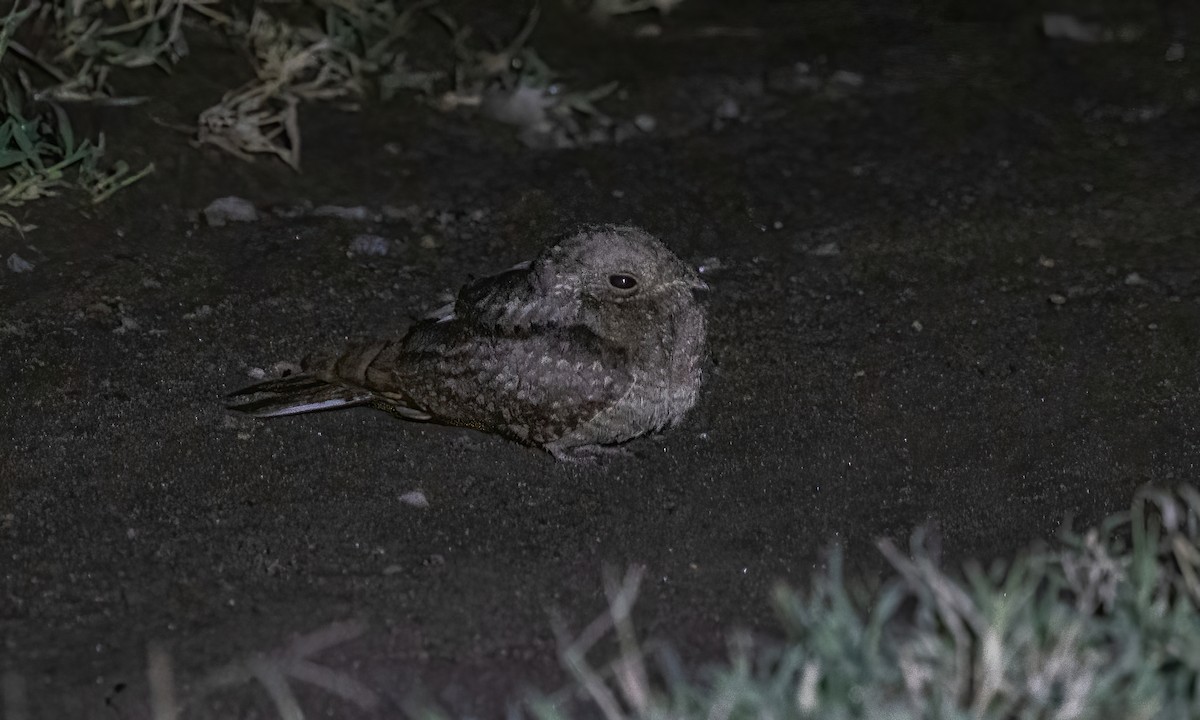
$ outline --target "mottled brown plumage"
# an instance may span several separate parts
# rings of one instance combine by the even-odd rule
[[[305,361],[305,374],[260,383],[234,394],[261,393],[265,396],[233,408],[265,417],[359,405],[373,405],[407,419],[477,428],[546,449],[560,459],[664,428],[678,421],[694,404],[700,386],[706,315],[693,293],[705,283],[659,241],[638,228],[606,225],[586,227],[543,251],[535,260],[464,286],[455,302],[414,325],[404,338],[356,345],[338,355]]]

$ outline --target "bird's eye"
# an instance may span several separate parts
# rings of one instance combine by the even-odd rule
[[[614,274],[609,276],[609,283],[615,288],[622,290],[631,290],[638,285],[636,278],[625,274]]]

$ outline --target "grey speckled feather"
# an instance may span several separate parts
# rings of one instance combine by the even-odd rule
[[[633,227],[604,225],[585,227],[543,251],[535,260],[464,286],[455,301],[415,325],[402,339],[361,343],[333,356],[314,357],[305,362],[305,374],[260,383],[233,394],[260,396],[232,408],[263,417],[370,404],[404,418],[481,429],[545,449],[561,459],[660,430],[678,421],[695,403],[700,385],[705,341],[705,314],[693,291],[706,287],[697,274],[650,234]]]

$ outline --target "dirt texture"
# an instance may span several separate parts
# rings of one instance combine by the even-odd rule
[[[560,688],[552,612],[576,630],[605,608],[601,569],[647,568],[635,619],[645,636],[669,641],[692,662],[719,657],[731,626],[771,632],[770,589],[779,580],[802,586],[836,541],[863,574],[880,569],[873,539],[933,525],[947,559],[998,555],[1125,507],[1140,483],[1195,481],[1200,452],[1200,54],[1185,18],[1156,9],[1122,19],[1145,29],[1136,42],[1082,43],[1044,38],[1040,13],[1015,2],[973,17],[970,4],[724,3],[691,0],[664,21],[660,36],[633,38],[626,23],[602,32],[551,17],[532,40],[554,66],[575,71],[575,83],[619,79],[625,91],[601,108],[650,129],[617,142],[569,149],[528,149],[510,127],[467,113],[446,114],[408,98],[354,113],[306,108],[304,173],[194,149],[138,112],[110,110],[96,116],[132,160],[156,159],[156,174],[94,209],[69,196],[22,211],[39,228],[24,238],[0,229],[0,253],[29,260],[32,272],[0,271],[0,663],[31,718],[147,718],[147,647],[167,651],[183,696],[210,671],[336,621],[360,619],[368,629],[315,658],[380,694],[369,712],[310,685],[296,685],[309,716],[400,718],[411,698],[432,700],[458,714],[495,718],[523,687]],[[264,421],[228,414],[221,397],[276,366],[354,336],[397,335],[467,279],[516,264],[577,222],[630,222],[645,227],[705,272],[712,361],[699,404],[680,428],[628,444],[629,453],[581,466],[475,431],[404,422],[368,408]],[[263,687],[248,681],[206,697],[187,717],[275,717]],[[244,197],[259,209],[258,221],[210,227],[199,211],[222,196]],[[174,118],[220,89],[199,77],[188,94],[154,101],[148,114]],[[349,251],[363,233],[387,240],[386,256]],[[315,216],[321,205],[366,208],[363,220]],[[1163,59],[1178,37],[1186,56]]]

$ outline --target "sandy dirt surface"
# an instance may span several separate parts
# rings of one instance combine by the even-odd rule
[[[736,15],[694,2],[652,39],[595,38],[579,53],[549,27],[535,43],[588,77],[620,79],[627,93],[603,107],[615,117],[653,116],[654,129],[612,145],[531,151],[505,125],[400,101],[353,115],[329,109],[305,112],[305,174],[194,149],[149,121],[128,119],[115,139],[139,136],[159,172],[95,210],[66,198],[28,211],[40,228],[24,239],[0,229],[0,251],[29,260],[31,273],[0,268],[0,666],[22,685],[31,717],[146,717],[148,643],[166,649],[184,692],[212,669],[341,620],[360,619],[368,629],[316,658],[379,693],[382,705],[367,713],[309,686],[300,697],[313,716],[398,717],[408,697],[430,698],[458,713],[495,717],[522,687],[560,688],[551,610],[577,629],[603,609],[602,568],[643,564],[647,572],[636,616],[640,630],[698,660],[720,656],[730,626],[772,631],[769,591],[778,580],[802,585],[837,541],[863,573],[879,568],[872,540],[933,523],[948,557],[993,556],[1125,507],[1138,484],[1196,479],[1200,398],[1200,49],[1173,63],[1163,59],[1175,30],[1150,13],[1138,42],[1099,44],[1047,41],[1036,13],[957,18],[954,13],[817,12],[778,2]],[[405,423],[366,408],[264,422],[226,413],[221,396],[280,364],[352,336],[398,334],[465,280],[525,260],[552,236],[582,221],[638,223],[658,235],[708,278],[712,364],[700,403],[679,429],[628,444],[629,455],[582,467],[477,432]],[[192,715],[273,717],[263,688],[247,683],[211,695]],[[260,220],[210,228],[198,211],[231,194],[256,204]],[[362,233],[388,241],[384,256],[348,253]],[[359,220],[295,211],[325,205],[366,208]]]

